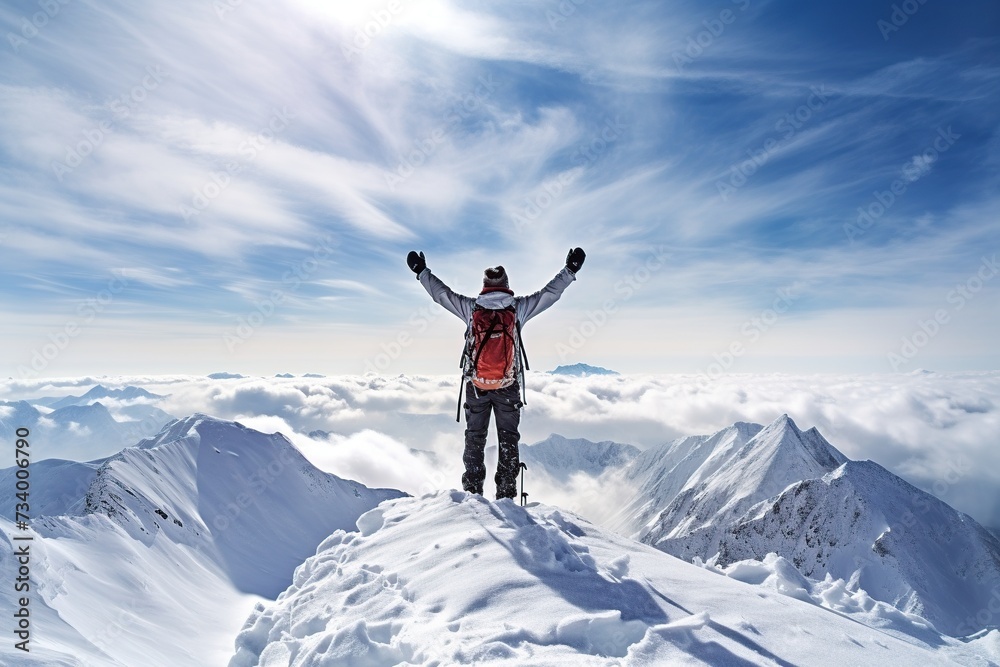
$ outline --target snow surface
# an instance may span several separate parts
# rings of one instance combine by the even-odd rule
[[[46,459],[41,461],[32,462],[30,466],[31,485],[30,500],[31,516],[53,516],[72,513],[77,514],[82,513],[84,499],[93,481],[96,477],[102,461],[88,462],[80,462],[57,459]],[[15,521],[15,504],[19,502],[15,496],[18,468],[13,467],[0,470],[0,515],[10,521]]]
[[[723,540],[719,562],[763,557],[762,549],[775,550],[787,556],[807,576],[848,579],[852,588],[858,587],[908,613],[919,614],[947,634],[963,637],[983,628],[984,622],[975,618],[978,610],[987,609],[992,599],[1000,613],[1000,543],[974,521],[934,497],[914,487],[873,462],[848,462],[819,479],[798,482],[773,500],[764,501],[748,512]],[[986,622],[1000,623],[1000,615]]]
[[[34,664],[158,666],[222,664],[231,652],[232,638],[255,601],[275,596],[290,584],[293,571],[333,530],[354,528],[357,518],[386,499],[402,495],[399,491],[374,489],[316,470],[281,434],[267,435],[230,422],[198,414],[168,425],[159,435],[95,464],[35,463],[39,495],[59,495],[42,489],[42,481],[69,481],[71,491],[82,477],[93,475],[85,494],[73,502],[71,493],[48,504],[66,511],[63,516],[38,516],[33,519],[32,574],[34,586]],[[12,523],[1,519],[2,580],[13,581]],[[26,664],[8,641],[0,645],[0,664]],[[0,594],[4,614],[15,607],[12,586],[2,586]]]
[[[625,472],[624,478],[638,490],[608,526],[687,561],[711,559],[722,567],[739,560],[760,559],[773,552],[791,561],[800,572],[819,582],[828,576],[845,581],[851,592],[861,591],[908,614],[919,614],[943,632],[957,637],[1000,625],[1000,541],[968,517],[874,463],[849,461],[814,429],[802,432],[786,414],[765,427],[740,422],[711,436],[688,437],[642,453]],[[996,599],[996,614],[989,610]]]
[[[229,667],[330,667],[469,664],[526,665],[895,665],[997,665],[996,632],[967,643],[941,636],[892,608],[846,591],[839,583],[811,586],[783,559],[707,568],[683,562],[657,550],[601,529],[581,518],[549,506],[519,507],[509,500],[493,501],[458,491],[443,491],[425,496],[387,501],[358,519],[359,533],[336,532],[319,546],[317,553],[296,570],[293,583],[275,602],[258,604],[239,634]],[[883,615],[893,621],[875,629],[859,622]],[[910,623],[922,629],[923,639],[897,629]]]

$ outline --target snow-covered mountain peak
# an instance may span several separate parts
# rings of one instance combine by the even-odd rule
[[[992,592],[1000,590],[1000,542],[972,520],[937,498],[917,488],[873,461],[849,461],[820,478],[803,480],[755,506],[726,532],[720,544],[720,565],[777,552],[790,560],[806,575],[819,579],[829,574],[903,610],[927,618],[939,631],[961,637],[997,624],[989,619],[976,619],[976,611],[990,605]]]
[[[722,431],[731,430],[750,438],[757,434],[762,428],[761,424],[752,423],[750,422],[738,421],[733,424]]]
[[[640,454],[640,450],[631,445],[609,441],[594,442],[583,438],[567,438],[561,435],[552,433],[544,440],[531,445],[523,445],[520,450],[520,458],[530,467],[540,464],[552,477],[564,482],[573,474],[581,472],[596,476],[607,470],[623,468]]]
[[[247,427],[239,422],[217,418],[203,413],[195,413],[187,417],[174,420],[165,425],[155,436],[139,441],[134,448],[145,450],[157,449],[176,443],[182,443],[194,453],[205,447],[216,453],[223,453],[236,457],[246,454],[250,449],[259,450],[269,455],[281,456],[285,450],[291,450],[289,455],[304,460],[291,442],[282,433],[266,434]]]
[[[277,595],[290,571],[331,529],[351,527],[356,516],[383,499],[405,495],[397,491],[375,489],[319,471],[281,433],[265,434],[238,423],[198,413],[166,425],[159,434],[104,460],[86,496],[86,512],[108,515],[133,538],[148,544],[163,533],[176,543],[195,544],[208,540],[223,560],[240,564],[230,574],[240,591]],[[261,538],[274,541],[268,564],[247,566]]]
[[[37,664],[130,666],[223,664],[219,652],[228,652],[236,626],[259,596],[273,599],[292,582],[293,569],[315,552],[317,545],[334,531],[355,529],[357,518],[384,500],[406,495],[396,490],[375,489],[317,470],[282,434],[265,434],[227,420],[197,414],[171,422],[156,436],[91,464],[46,460],[32,463],[32,478],[47,482],[32,488],[32,508],[54,510],[55,516],[33,515],[33,591],[38,590],[32,619],[39,624],[38,643],[45,647]],[[17,562],[4,556],[4,540],[0,539],[0,566]],[[11,484],[10,468],[0,474],[0,483]],[[11,593],[0,592],[0,607],[6,608]],[[10,521],[0,518],[0,532],[10,532]],[[22,664],[9,661],[0,647],[0,664]]]
[[[203,423],[216,424],[221,430],[230,429],[234,431],[247,431],[246,427],[234,421],[223,420],[201,413],[195,413],[190,416],[174,420],[167,424],[153,437],[144,439],[137,443],[136,447],[142,449],[151,449],[172,442],[186,440],[195,444],[200,442],[201,436],[199,428]]]
[[[149,403],[165,397],[150,392],[140,387],[130,385],[117,389],[111,389],[101,384],[97,384],[81,396],[70,395],[56,399],[40,399],[40,402],[54,409],[75,405],[87,405],[101,399],[114,399],[118,401],[133,402],[144,402]]]
[[[636,496],[609,526],[684,560],[714,558],[721,567],[775,553],[788,560],[806,576],[821,580],[828,575],[900,610],[926,618],[940,631],[962,637],[991,626],[988,621],[966,621],[991,603],[992,591],[1000,591],[1000,542],[977,522],[871,461],[850,461],[814,428],[802,431],[786,413],[764,427],[737,423],[712,435],[684,438],[639,455],[625,475],[637,484]]]
[[[108,397],[129,400],[140,398],[157,399],[163,397],[152,393],[142,388],[131,385],[118,389],[110,389],[101,384],[97,384],[81,397],[85,399],[94,398],[104,398]]]
[[[845,456],[824,438],[815,427],[803,432],[787,414],[783,414],[765,427],[747,443],[744,451],[740,453],[739,458],[745,458],[753,453],[761,454],[761,450],[766,450],[769,456],[779,457],[786,466],[790,458],[801,458],[807,465],[812,464],[831,471],[848,460]]]
[[[661,480],[655,480],[652,492],[659,501],[659,513],[650,521],[648,509],[633,520],[632,527],[642,540],[686,560],[696,557],[706,558],[718,552],[730,525],[756,504],[779,494],[789,486],[802,480],[821,477],[847,461],[846,457],[832,446],[816,431],[802,431],[785,413],[747,439],[757,425],[735,424],[694,445],[688,458],[701,463],[697,468],[677,466]],[[644,489],[649,487],[650,476],[644,484]]]

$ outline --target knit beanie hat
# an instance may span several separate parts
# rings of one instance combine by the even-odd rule
[[[485,269],[483,284],[484,288],[492,287],[509,288],[507,274],[503,266],[497,266]]]

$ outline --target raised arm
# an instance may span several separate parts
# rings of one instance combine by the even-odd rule
[[[576,273],[582,265],[585,258],[585,252],[580,248],[575,248],[568,254],[566,265],[547,285],[537,292],[523,297],[516,298],[517,318],[522,324],[548,308],[558,300],[570,283],[576,280]]]
[[[411,251],[407,258],[407,263],[411,270],[415,273],[417,278],[434,301],[464,321],[469,322],[475,302],[473,298],[455,293],[428,269],[422,252]]]

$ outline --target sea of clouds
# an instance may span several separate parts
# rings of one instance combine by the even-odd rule
[[[1000,372],[940,373],[922,371],[906,374],[860,375],[728,375],[706,384],[693,375],[630,375],[575,377],[530,372],[521,426],[522,442],[532,444],[555,432],[566,437],[616,441],[646,448],[686,435],[712,433],[739,420],[766,424],[786,412],[803,430],[814,426],[849,458],[874,460],[915,485],[934,494],[988,526],[1000,526]],[[200,376],[114,376],[0,381],[0,400],[11,401],[49,396],[79,395],[99,383],[111,388],[135,385],[164,396],[156,405],[176,418],[199,412],[237,421],[264,432],[282,432],[320,469],[373,486],[398,488],[413,494],[460,486],[464,423],[455,422],[459,385],[456,376],[377,376],[372,374],[322,377],[244,377],[217,379]],[[607,518],[629,493],[616,475],[596,480],[580,475],[562,484],[533,469],[525,477],[531,499],[571,508],[598,522]],[[81,461],[115,452],[81,451]],[[116,400],[103,398],[102,402],[116,415]],[[495,444],[495,431],[491,425],[490,444]]]

